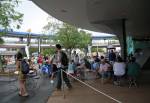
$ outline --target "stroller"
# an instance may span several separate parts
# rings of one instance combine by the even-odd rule
[[[48,75],[48,77],[50,77],[52,73],[52,70],[51,65],[46,63],[47,64],[44,64],[41,68],[41,72],[42,70],[43,75]]]

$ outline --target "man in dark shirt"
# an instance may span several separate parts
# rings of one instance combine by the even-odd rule
[[[112,49],[111,52],[109,54],[109,60],[112,65],[114,63],[116,59],[116,55],[113,51]]]

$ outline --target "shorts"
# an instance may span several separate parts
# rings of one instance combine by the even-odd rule
[[[104,72],[100,73],[102,78],[110,78],[111,76],[111,72],[109,71]]]

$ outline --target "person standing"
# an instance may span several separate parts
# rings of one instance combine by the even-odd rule
[[[39,54],[38,59],[39,68],[40,70],[43,63],[43,58],[41,54]]]
[[[76,67],[79,63],[79,57],[77,53],[74,58],[74,62],[76,65]]]
[[[121,80],[124,76],[126,72],[126,65],[122,58],[121,57],[117,57],[117,59],[113,66],[114,78],[114,84],[117,85],[121,85]]]
[[[17,58],[16,65],[16,69],[18,72],[19,74],[19,78],[18,76],[19,80],[19,96],[27,97],[28,95],[25,85],[26,81],[26,75],[22,73],[21,66],[21,62],[23,58],[23,56],[21,52],[18,52],[16,58]]]
[[[132,83],[134,82],[135,84],[137,81],[137,79],[140,74],[140,70],[141,72],[140,68],[141,68],[139,64],[136,62],[136,58],[134,57],[133,56],[127,66],[127,74],[129,78],[129,82]]]
[[[111,52],[109,54],[109,62],[113,65],[116,60],[116,55],[113,51],[112,49]]]
[[[68,63],[69,61],[67,57],[66,53],[64,53],[61,49],[61,45],[60,44],[56,44],[56,57],[55,55],[56,59],[56,62],[58,70],[57,77],[57,90],[61,90],[62,81],[61,76],[62,78],[61,74],[61,69],[65,71],[66,71],[66,70],[68,67]],[[71,89],[72,87],[72,86],[68,78],[66,73],[64,72],[62,73],[63,75],[63,79],[65,82],[68,88]]]

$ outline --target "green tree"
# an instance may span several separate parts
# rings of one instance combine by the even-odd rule
[[[90,33],[86,33],[85,31],[81,30],[78,32],[80,33],[79,42],[79,48],[84,48],[88,46],[89,45],[91,45],[91,40],[92,42],[91,38],[92,40],[91,35]]]
[[[82,30],[79,31],[78,28],[75,27],[65,23],[63,25],[58,31],[55,37],[55,39],[56,43],[60,43],[65,48],[69,54],[69,56],[71,55],[71,51],[74,49],[79,48],[81,49],[87,47],[88,45],[88,43],[89,45],[91,41],[91,37],[90,34],[89,34]]]
[[[53,48],[46,48],[48,49],[44,49],[42,52],[42,54],[46,56],[47,55],[53,55],[55,53],[55,49]]]
[[[35,53],[33,52],[38,52],[38,48],[29,48],[30,54]]]
[[[96,49],[98,48],[96,47],[92,47],[91,51],[94,52],[106,52],[101,48]]]
[[[0,44],[3,44],[4,42],[2,38],[0,38]]]
[[[55,19],[52,17],[48,17],[47,22],[47,24],[43,27],[44,31],[44,33],[51,34],[56,34],[50,39],[55,41],[54,42],[54,43],[58,43],[62,45],[67,51],[70,55],[71,53],[71,52],[73,49],[80,48],[80,49],[85,48],[89,45],[87,44],[91,44],[91,35],[82,30],[80,30],[77,28],[71,25],[64,23],[61,22],[56,19]]]
[[[15,9],[19,4],[20,2],[17,0],[3,0],[1,1],[0,2],[0,27],[1,29],[5,29],[7,31],[7,29],[14,28],[15,28],[19,29],[20,27],[20,23],[21,25],[22,21],[23,14],[20,13],[15,10]],[[5,34],[7,32],[4,32],[2,33],[1,31],[0,36]],[[2,39],[0,39],[0,43],[3,43]]]

